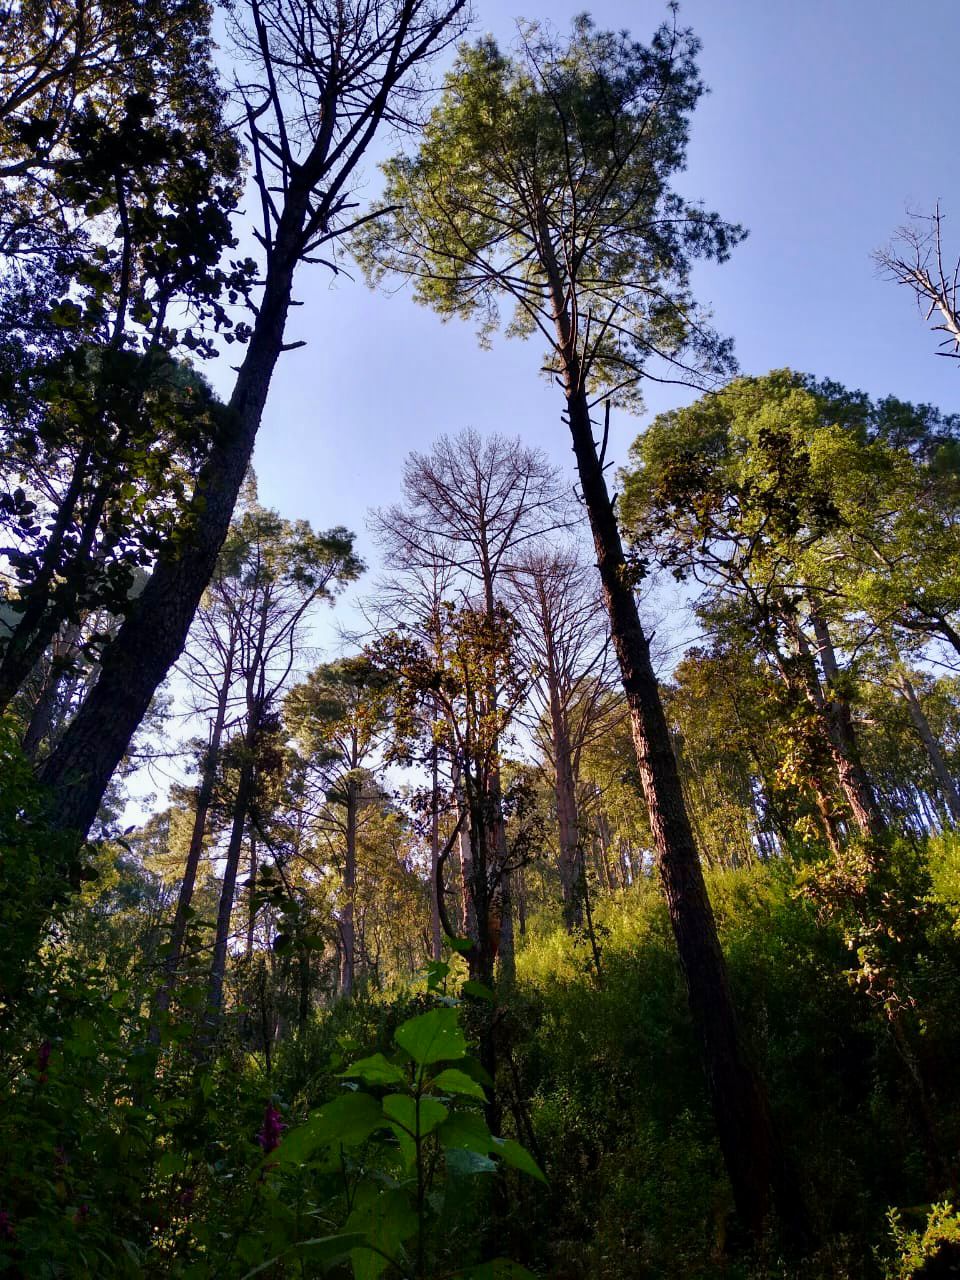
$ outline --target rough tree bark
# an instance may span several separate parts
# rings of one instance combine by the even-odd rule
[[[701,1054],[722,1152],[739,1216],[756,1235],[762,1233],[770,1213],[772,1191],[785,1228],[801,1238],[807,1233],[803,1204],[774,1127],[765,1088],[748,1057],[739,1026],[718,933],[684,799],[677,764],[621,538],[593,430],[586,381],[546,211],[541,204],[536,219],[540,255],[549,286],[559,368],[582,495],[591,530],[604,601],[628,707],[635,751],[662,883]]]
[[[442,957],[442,931],[439,908],[438,885],[438,868],[440,849],[440,835],[438,749],[435,744],[432,751],[431,772],[431,881],[434,891],[431,895],[431,952],[433,960],[439,962]]]
[[[94,819],[107,784],[149,706],[155,691],[182,651],[192,619],[215,566],[250,461],[272,374],[281,350],[299,244],[307,209],[307,190],[289,200],[254,330],[218,437],[203,468],[180,537],[167,545],[133,611],[105,652],[100,677],[59,744],[46,761],[40,775],[50,794],[49,819],[57,829],[85,834]]]
[[[699,1039],[720,1142],[739,1214],[756,1233],[761,1231],[770,1213],[772,1188],[785,1221],[799,1215],[799,1201],[774,1129],[764,1088],[744,1049],[716,926],[683,797],[680,780],[646,638],[640,620],[620,536],[594,438],[586,394],[574,365],[567,372],[567,410],[584,500],[588,512],[612,635],[631,717],[632,734],[663,886],[695,1028]]]
[[[251,832],[249,836],[249,885],[247,926],[245,946],[245,956],[247,960],[251,959],[253,954],[257,914],[256,895],[256,882],[258,870],[258,857],[256,836]]]

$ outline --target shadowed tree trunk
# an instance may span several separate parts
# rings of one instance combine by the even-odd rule
[[[358,816],[359,804],[359,783],[351,770],[345,785],[346,830],[344,871],[343,878],[344,904],[340,922],[340,931],[342,939],[342,951],[340,981],[340,993],[343,998],[350,998],[354,992],[356,963],[356,931],[355,924]]]
[[[50,791],[50,819],[55,828],[85,835],[93,821],[110,778],[148,708],[155,691],[181,653],[201,596],[213,573],[249,463],[273,371],[281,351],[299,239],[307,210],[307,190],[289,200],[254,331],[217,439],[198,478],[195,494],[178,539],[165,547],[141,596],[104,654],[100,676],[66,733],[41,770],[41,779]]]
[[[249,960],[253,954],[256,920],[257,916],[256,895],[256,881],[258,870],[258,860],[256,836],[251,832],[249,836],[249,880],[248,915],[245,948],[245,957]]]
[[[194,821],[169,944],[169,952],[164,963],[162,980],[155,999],[149,1035],[150,1043],[159,1043],[159,1020],[169,1007],[177,975],[182,961],[184,945],[202,852],[208,815],[214,791],[231,684],[234,676],[233,664],[236,648],[236,632],[231,630],[209,743],[202,759],[200,785],[197,791]]]
[[[633,739],[664,891],[699,1042],[719,1138],[739,1214],[755,1233],[761,1232],[770,1213],[772,1188],[782,1218],[799,1236],[806,1232],[802,1205],[774,1129],[765,1090],[744,1049],[715,922],[684,801],[674,753],[613,510],[593,434],[588,403],[570,343],[571,356],[565,371],[568,417],[583,495],[590,521],[611,631],[630,712]]]
[[[383,120],[394,120],[393,93],[410,72],[442,43],[465,1],[451,0],[448,8],[435,8],[425,0],[404,0],[393,6],[348,6],[292,0],[282,5],[262,0],[255,7],[237,7],[238,33],[249,74],[239,93],[244,103],[264,224],[256,234],[264,250],[264,283],[257,314],[232,393],[178,534],[162,549],[149,582],[104,655],[100,678],[40,774],[50,793],[49,816],[54,828],[86,836],[110,779],[157,688],[181,652],[203,591],[212,575],[249,464],[275,366],[282,351],[295,269],[335,236],[349,230],[350,193],[357,166]]]
[[[22,741],[23,751],[31,760],[35,760],[45,739],[52,733],[59,697],[65,683],[62,665],[70,663],[71,655],[77,655],[81,637],[81,627],[77,624],[72,624],[63,630],[62,635],[53,642],[50,658],[50,668],[34,707]]]
[[[234,805],[232,824],[221,889],[207,1001],[208,1036],[212,1037],[220,1018],[223,1000],[223,990],[232,915],[236,889],[236,883],[243,844],[243,839],[252,791],[254,767],[253,760],[258,730],[257,717],[252,717],[244,738],[244,755]]]
[[[555,767],[555,791],[558,823],[559,863],[563,901],[563,914],[566,927],[570,930],[582,927],[584,906],[583,897],[585,870],[582,844],[580,840],[576,788],[566,717],[562,713],[562,709],[552,707]]]
[[[845,801],[860,832],[867,837],[879,837],[886,831],[886,824],[860,757],[859,746],[848,700],[840,685],[840,675],[826,622],[816,608],[812,606],[811,613],[826,689],[821,683],[816,661],[800,622],[793,615],[786,619],[788,630],[795,646],[804,694],[820,721]],[[790,677],[781,661],[781,671],[789,684]],[[817,800],[826,823],[825,807]],[[831,833],[831,845],[836,836]]]
[[[842,788],[858,827],[866,836],[879,837],[886,832],[886,823],[861,759],[857,733],[853,720],[849,699],[844,691],[840,672],[827,621],[817,604],[811,603],[811,617],[826,688],[826,696],[818,695],[819,704],[826,721],[830,741]]]
[[[434,961],[440,961],[442,954],[442,932],[439,909],[438,886],[438,866],[440,849],[439,820],[439,798],[438,749],[435,743],[432,751],[431,770],[431,885],[433,889],[431,896],[431,954]]]

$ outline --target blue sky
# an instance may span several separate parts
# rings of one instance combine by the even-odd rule
[[[682,191],[747,227],[750,235],[726,265],[698,271],[698,296],[712,305],[718,329],[734,336],[742,371],[756,374],[787,365],[865,389],[960,409],[960,362],[935,357],[935,343],[906,291],[878,278],[870,256],[912,209],[928,209],[939,198],[947,215],[946,238],[960,256],[960,176],[957,172],[953,69],[960,40],[960,4],[953,0],[686,0],[679,13],[704,42],[700,65],[711,91],[696,112]],[[355,530],[372,570],[351,596],[370,588],[376,556],[363,527],[367,508],[396,500],[404,455],[464,426],[522,436],[545,449],[572,476],[572,455],[560,416],[559,394],[538,376],[538,347],[499,338],[490,352],[481,351],[468,324],[442,323],[403,293],[385,296],[316,268],[300,276],[288,337],[309,345],[284,356],[273,383],[256,453],[261,501],[321,527],[342,523]],[[561,30],[584,5],[477,0],[474,30],[510,40],[516,16],[549,20]],[[627,27],[644,40],[665,13],[665,6],[607,0],[589,8],[598,26]],[[647,415],[616,420],[612,447],[618,460],[651,414],[689,398],[682,388],[649,387]],[[351,609],[339,607],[330,621],[351,622]]]

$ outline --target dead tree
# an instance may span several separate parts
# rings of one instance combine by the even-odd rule
[[[404,502],[375,512],[372,526],[383,547],[387,567],[403,575],[443,575],[445,589],[470,609],[484,613],[489,626],[495,625],[511,567],[531,542],[566,522],[559,476],[541,451],[494,433],[485,437],[473,430],[465,430],[452,437],[442,436],[427,453],[411,453],[405,461],[403,478]],[[498,746],[493,744],[494,761],[484,776],[489,790],[482,806],[489,828],[483,834],[484,858],[494,879],[493,895],[501,905],[500,958],[508,977],[512,962],[511,902]],[[461,856],[476,857],[478,834],[465,822]],[[497,705],[496,681],[491,674],[486,687],[487,714],[496,719]],[[467,892],[477,876],[466,870],[463,879]],[[470,904],[477,915],[477,903]]]
[[[553,771],[564,920],[569,929],[583,927],[585,892],[584,838],[578,801],[579,763],[584,746],[611,725],[611,712],[620,718],[626,713],[621,700],[609,698],[613,661],[606,615],[597,587],[595,569],[583,560],[575,548],[542,548],[533,546],[513,565],[510,576],[510,601],[519,630],[520,646],[531,672],[533,733],[544,758]]]
[[[912,290],[921,313],[934,332],[946,334],[939,344],[938,355],[960,360],[960,299],[957,294],[960,283],[960,257],[954,262],[945,261],[942,231],[943,216],[938,202],[931,215],[914,214],[910,222],[897,230],[890,245],[872,255],[883,276]]]

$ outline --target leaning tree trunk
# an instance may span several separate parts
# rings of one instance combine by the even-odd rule
[[[443,941],[439,907],[438,884],[440,847],[438,749],[435,744],[432,751],[431,801],[431,872],[430,881],[432,889],[431,898],[431,954],[434,961],[439,962],[442,957],[442,945]]]
[[[147,710],[156,689],[179,656],[203,592],[212,575],[249,464],[274,368],[283,347],[283,335],[310,192],[290,190],[286,199],[254,329],[219,433],[201,470],[179,534],[165,546],[143,592],[104,655],[100,678],[39,775],[50,791],[49,816],[53,827],[84,837],[94,819],[111,776]]]
[[[580,836],[575,777],[566,718],[563,708],[557,708],[553,721],[553,743],[555,767],[554,782],[558,824],[559,858],[564,924],[569,932],[583,927],[584,914],[585,870],[583,848]]]
[[[207,749],[204,754],[189,847],[172,928],[168,951],[163,968],[163,977],[154,1002],[149,1036],[151,1043],[159,1043],[159,1020],[169,1007],[181,961],[203,847],[208,815],[213,796],[230,689],[233,677],[233,666],[236,638],[231,632],[224,677],[218,692],[216,712]]]
[[[359,802],[359,786],[352,773],[346,784],[346,843],[344,873],[343,877],[344,905],[340,923],[340,931],[343,945],[340,981],[340,995],[347,1000],[352,996],[355,984],[356,932],[355,925],[357,830]]]
[[[246,735],[244,745],[245,751],[239,779],[221,889],[207,1001],[208,1034],[211,1039],[221,1016],[230,927],[234,903],[238,870],[242,851],[244,832],[252,788],[253,774],[252,754],[255,743],[256,729]]]
[[[858,826],[864,835],[875,838],[883,836],[887,825],[861,757],[857,732],[853,719],[849,699],[843,689],[840,672],[827,621],[815,602],[811,602],[811,616],[826,692],[816,691],[819,708],[825,719],[828,735],[842,788]],[[798,634],[802,637],[802,629],[797,627]]]
[[[960,824],[960,794],[948,767],[942,751],[923,710],[913,684],[905,670],[901,669],[897,676],[898,687],[904,696],[913,725],[926,751],[932,765],[939,789],[946,803],[953,823]]]
[[[39,656],[30,652],[32,639],[45,621],[52,592],[61,569],[60,557],[73,517],[82,494],[92,450],[89,444],[84,444],[74,464],[72,475],[48,534],[36,577],[22,593],[24,608],[11,635],[7,639],[0,658],[0,712],[6,710]],[[50,640],[60,626],[58,621],[50,635]]]
[[[631,718],[632,734],[662,881],[708,1083],[719,1139],[739,1215],[756,1234],[761,1232],[769,1216],[771,1187],[785,1225],[800,1235],[805,1230],[801,1203],[781,1150],[761,1080],[749,1060],[743,1044],[715,922],[685,805],[675,756],[612,505],[594,438],[588,403],[577,359],[558,319],[561,341],[570,354],[565,371],[567,410],[584,502],[588,513],[611,631]]]

